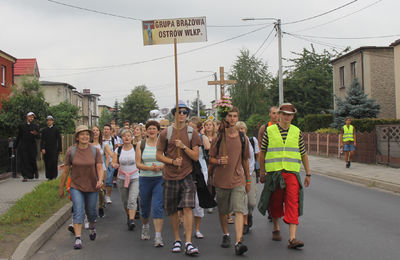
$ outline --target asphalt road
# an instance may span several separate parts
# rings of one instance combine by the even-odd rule
[[[287,250],[288,226],[282,223],[281,231],[284,241],[276,242],[271,240],[272,224],[257,211],[254,217],[254,225],[250,233],[244,237],[245,244],[249,247],[249,251],[242,257],[249,259],[287,259],[292,258],[299,259],[375,259],[400,259],[400,217],[399,196],[397,195],[328,178],[314,175],[311,182],[311,186],[305,191],[305,214],[300,220],[297,237],[305,242],[305,247],[301,250]],[[36,260],[53,259],[120,259],[153,259],[183,259],[188,257],[183,254],[174,254],[170,252],[173,241],[173,237],[168,218],[166,220],[163,233],[165,248],[153,248],[153,231],[151,241],[140,241],[140,223],[134,231],[128,231],[125,223],[126,218],[121,205],[118,191],[113,189],[113,204],[106,209],[106,217],[98,220],[97,226],[98,236],[95,242],[89,240],[87,230],[83,234],[83,250],[73,250],[74,237],[67,229],[69,221],[40,249],[32,259]],[[200,253],[197,257],[209,260],[216,259],[230,259],[235,256],[233,247],[226,249],[220,247],[222,236],[216,212],[212,214],[206,214],[201,227],[201,231],[206,237],[201,240],[193,239],[195,245],[199,246]],[[234,236],[234,227],[230,225],[231,236]]]

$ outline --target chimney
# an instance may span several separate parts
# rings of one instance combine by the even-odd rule
[[[83,94],[90,94],[90,89],[83,89]]]

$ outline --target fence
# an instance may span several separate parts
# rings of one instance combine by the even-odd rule
[[[380,163],[396,167],[400,167],[400,125],[377,125],[376,128],[377,147],[376,152],[376,157],[377,163]]]
[[[303,133],[303,138],[305,142],[306,147],[309,154],[320,155],[324,155],[330,157],[337,157],[339,158],[343,156],[343,153],[340,153],[340,145],[339,134],[331,134],[309,133]],[[353,158],[353,161],[364,163],[376,163],[376,136],[375,131],[371,133],[363,133],[357,132],[357,145],[356,152]]]

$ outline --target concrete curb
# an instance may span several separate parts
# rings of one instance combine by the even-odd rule
[[[10,260],[27,260],[31,258],[51,237],[70,217],[71,215],[72,202],[69,202],[51,217],[31,234],[27,238],[21,242],[13,254],[10,258]]]
[[[327,176],[336,178],[344,180],[361,184],[365,185],[365,186],[377,188],[393,192],[400,193],[400,185],[395,183],[387,182],[381,180],[362,177],[356,175],[348,174],[349,173],[344,174],[337,172],[333,173],[329,172],[323,172],[316,170],[312,171],[319,175]]]

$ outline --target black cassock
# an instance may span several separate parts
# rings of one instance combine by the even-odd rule
[[[21,173],[24,178],[33,179],[34,175],[38,171],[36,162],[37,154],[37,146],[36,139],[40,138],[39,128],[36,124],[32,123],[28,124],[29,123],[25,123],[20,125],[18,129],[18,134],[14,146],[17,150],[17,155],[20,159],[21,167]],[[32,134],[31,131],[36,131],[37,133],[36,135]]]
[[[41,149],[45,149],[45,153],[43,157],[45,164],[45,174],[47,179],[53,179],[57,177],[58,173],[58,156],[62,149],[61,136],[58,128],[54,127],[47,127],[42,130],[41,135]]]

